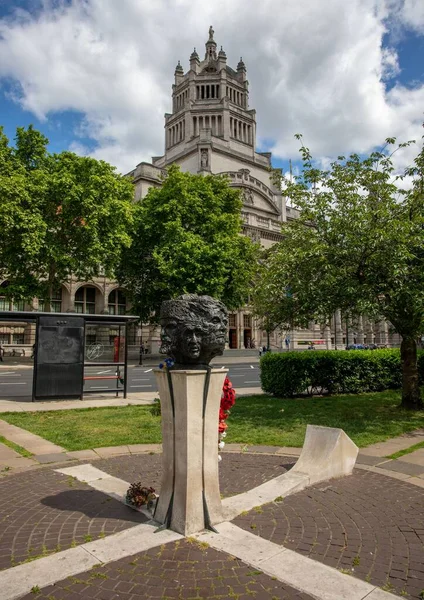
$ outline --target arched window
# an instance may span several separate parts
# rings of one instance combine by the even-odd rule
[[[5,297],[4,291],[9,285],[9,281],[4,281],[0,286],[0,311],[25,311],[25,300],[16,300]]]
[[[94,314],[95,312],[96,288],[91,286],[81,286],[77,291],[75,295],[75,310],[77,313]]]
[[[116,315],[124,315],[126,312],[126,299],[125,295],[123,291],[119,289],[115,289],[109,294],[108,301],[108,308],[109,314]]]

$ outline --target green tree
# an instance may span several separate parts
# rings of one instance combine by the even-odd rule
[[[131,295],[135,311],[144,322],[157,320],[162,301],[186,293],[208,294],[222,300],[230,309],[238,308],[246,302],[256,266],[257,246],[249,239],[241,235],[241,201],[239,192],[230,186],[225,178],[211,175],[206,177],[181,172],[177,166],[171,166],[161,188],[151,188],[144,200],[136,205],[132,245],[123,254],[118,274],[119,281]]]
[[[0,192],[2,201],[0,205],[0,229],[2,233],[2,242],[0,246],[0,277],[8,279],[9,285],[4,291],[10,297],[29,299],[36,296],[45,300],[45,309],[49,310],[52,293],[73,275],[80,279],[90,279],[102,272],[112,277],[123,248],[131,243],[129,230],[132,224],[133,202],[133,186],[127,179],[117,174],[114,167],[105,162],[67,152],[52,155],[47,152],[48,139],[30,126],[27,130],[18,127],[15,148],[10,147],[4,134],[0,132]]]
[[[418,381],[417,360],[417,340],[424,332],[424,149],[420,151],[412,167],[405,172],[406,178],[394,175],[392,146],[396,143],[392,137],[383,149],[363,158],[353,154],[349,158],[339,157],[325,172],[316,167],[308,149],[302,143],[303,172],[295,181],[287,183],[286,194],[300,211],[300,218],[287,224],[284,229],[284,239],[274,247],[260,277],[261,301],[257,303],[262,314],[270,314],[277,322],[306,327],[311,319],[326,323],[337,308],[347,315],[363,314],[388,320],[401,338],[401,357],[403,368],[402,406],[413,409],[423,409]]]

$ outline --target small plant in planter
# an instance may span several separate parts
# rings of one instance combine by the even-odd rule
[[[149,510],[152,510],[155,501],[158,497],[153,487],[149,487],[143,486],[141,482],[137,482],[131,484],[126,494],[126,503],[131,506],[137,508],[144,506]]]

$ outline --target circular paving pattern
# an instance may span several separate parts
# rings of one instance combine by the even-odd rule
[[[9,476],[0,482],[0,569],[8,568],[25,561],[71,547],[115,533],[147,520],[142,514],[131,510],[120,502],[109,497],[72,478],[55,472],[47,467]]]
[[[424,489],[383,475],[357,469],[352,476],[321,483],[280,501],[268,504],[235,519],[235,524],[266,539],[291,549],[390,591],[412,598],[421,600],[424,589]]]
[[[220,488],[222,496],[226,497],[247,491],[285,472],[292,467],[296,461],[294,457],[274,456],[262,454],[232,453],[222,453],[222,460],[219,465]],[[129,482],[141,481],[144,485],[154,487],[156,491],[160,492],[161,472],[161,454],[140,454],[128,456],[119,456],[108,459],[102,459],[91,462],[95,467],[104,471],[109,474]]]
[[[311,596],[302,593],[256,570],[230,555],[207,547],[199,543],[182,540],[132,556],[66,579],[43,589],[38,593],[29,593],[20,600],[159,600],[191,600],[226,600],[230,598],[237,600],[314,600]]]

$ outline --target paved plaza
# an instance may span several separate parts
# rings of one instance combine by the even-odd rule
[[[187,538],[168,530],[158,532],[149,515],[133,510],[122,502],[128,484],[138,480],[160,492],[162,468],[161,444],[98,448],[72,452],[0,419],[0,435],[32,452],[32,458],[26,458],[0,443],[0,599],[84,600],[201,599],[372,600],[388,600],[397,596],[418,600],[424,598],[424,450],[418,450],[395,460],[387,459],[389,455],[424,441],[424,429],[361,449],[353,475],[314,485],[287,497],[276,497],[272,502],[241,511],[234,520],[217,526],[218,533],[203,532]],[[219,468],[222,498],[238,498],[289,471],[298,459],[301,449],[227,444]],[[151,399],[146,394],[135,397],[134,402],[150,403]],[[45,409],[46,403],[33,403],[33,410]],[[81,407],[80,401],[67,403],[67,408]]]
[[[0,482],[0,586],[7,598],[55,600],[95,599],[104,600],[137,600],[155,598],[203,599],[212,598],[304,600],[318,598],[384,600],[396,595],[419,600],[424,589],[424,467],[418,466],[413,475],[383,468],[388,459],[378,459],[372,447],[360,457],[352,476],[315,485],[286,498],[277,498],[272,502],[242,513],[230,523],[218,527],[219,534],[205,533],[187,539],[173,532],[155,533],[147,516],[124,505],[106,483],[116,478],[126,482],[141,481],[160,492],[161,468],[160,446],[141,447],[103,449],[89,452],[89,460],[63,454],[63,460],[46,465],[34,462],[19,469],[3,470]],[[245,492],[290,470],[296,461],[300,449],[283,449],[268,447],[243,448],[229,445],[220,464],[220,482],[222,497],[229,497]],[[104,474],[96,488],[60,471],[89,464]],[[60,559],[69,555],[71,567],[61,567]],[[418,432],[403,443],[413,444],[423,433]],[[83,550],[89,561],[78,558]]]

